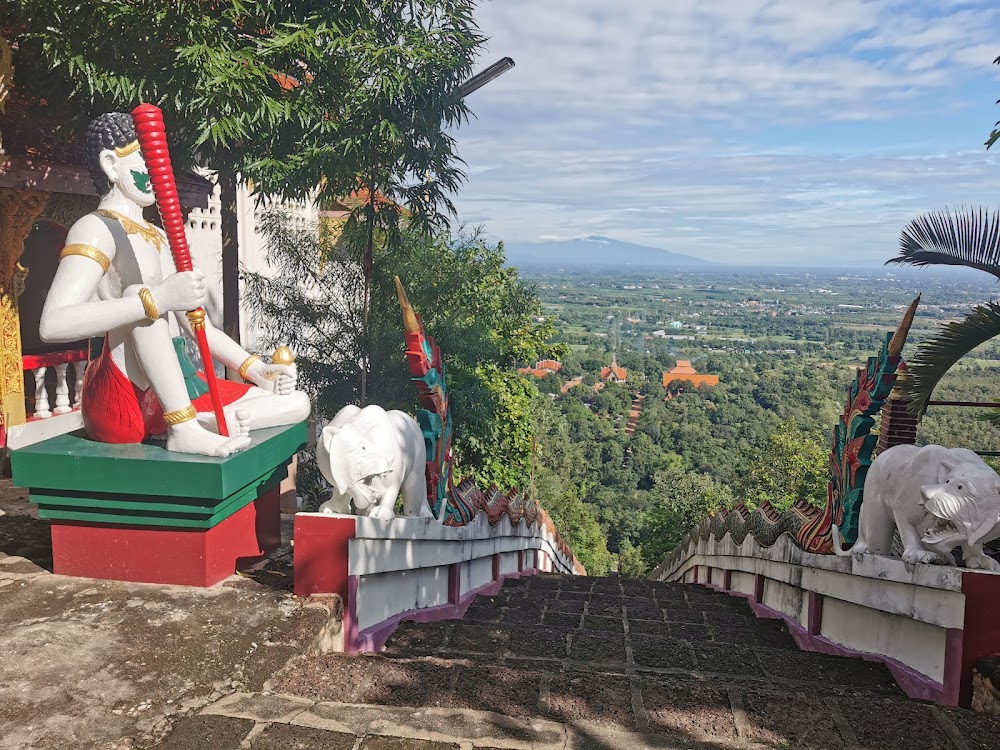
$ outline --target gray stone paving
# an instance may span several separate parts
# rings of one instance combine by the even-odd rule
[[[800,653],[780,623],[755,619],[744,602],[697,587],[606,579],[543,576],[508,583],[497,597],[477,599],[463,621],[423,624],[403,623],[382,654],[310,656],[319,641],[337,640],[330,614],[337,601],[299,601],[288,593],[291,569],[272,558],[252,580],[234,579],[206,591],[64,578],[48,573],[47,527],[0,481],[0,572],[0,749],[5,750],[140,750],[270,750],[274,748],[348,750],[588,750],[764,748],[875,748],[1000,750],[1000,720],[969,711],[939,708],[906,700],[882,668],[864,662]]]
[[[1000,748],[1000,720],[968,712],[912,702],[901,693],[884,667],[864,661],[799,652],[782,622],[756,619],[743,600],[687,585],[545,575],[507,583],[497,597],[477,599],[463,620],[428,624],[404,623],[390,639],[384,652],[376,655],[295,658],[264,687],[274,693],[233,695],[206,709],[206,713],[254,721],[257,732],[280,723],[357,739],[353,750],[376,748],[575,748],[597,750],[628,748],[869,748],[883,750]],[[241,747],[257,749],[259,740],[249,734]]]

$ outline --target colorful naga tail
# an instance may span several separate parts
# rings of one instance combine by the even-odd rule
[[[406,357],[413,382],[418,386],[420,404],[425,408],[417,411],[417,419],[424,436],[427,453],[427,479],[428,499],[436,517],[446,525],[459,526],[467,524],[475,517],[477,510],[469,488],[463,485],[457,492],[453,485],[452,425],[444,362],[439,348],[431,337],[425,334],[420,317],[410,304],[400,281],[396,276],[395,283],[403,315],[406,346]]]
[[[903,360],[901,354],[919,302],[919,295],[910,305],[896,331],[886,336],[878,356],[868,358],[866,368],[859,368],[854,381],[848,388],[845,408],[833,432],[833,442],[830,458],[830,477],[827,505],[824,514],[802,527],[796,535],[797,545],[809,552],[832,553],[832,525],[837,524],[846,546],[857,540],[859,514],[862,502],[865,479],[873,459],[873,453],[878,442],[878,435],[872,433],[876,417],[888,399],[897,380]]]

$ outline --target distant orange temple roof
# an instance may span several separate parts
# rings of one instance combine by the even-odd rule
[[[522,374],[530,374],[537,378],[543,378],[548,375],[553,374],[552,370],[537,368],[519,368],[518,372]]]
[[[663,374],[662,384],[665,388],[673,381],[678,380],[690,382],[696,387],[702,385],[714,386],[719,384],[719,376],[713,375],[698,374],[692,366],[690,361],[682,360],[678,360],[677,365]]]
[[[601,375],[601,380],[608,380],[625,381],[627,378],[627,369],[614,364],[610,367],[606,367],[602,368]]]

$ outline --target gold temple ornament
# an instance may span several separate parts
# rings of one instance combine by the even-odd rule
[[[294,364],[295,360],[295,356],[289,347],[283,345],[277,347],[274,351],[271,357],[272,364],[275,364],[287,366]]]
[[[240,366],[238,370],[240,376],[245,382],[247,379],[247,373],[249,369],[255,362],[260,361],[260,357],[257,355],[250,355]]]
[[[160,315],[151,292],[148,288],[143,288],[139,290],[138,295],[142,302],[145,313],[147,317],[150,321],[155,321],[159,319]]]
[[[194,332],[205,330],[206,326],[207,314],[203,308],[199,308],[199,309],[187,312],[186,315]]]
[[[189,404],[188,406],[181,409],[165,413],[162,418],[167,425],[177,425],[195,419],[197,415],[197,411],[193,405]]]

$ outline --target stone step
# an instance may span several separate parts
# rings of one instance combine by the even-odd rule
[[[218,700],[195,715],[178,720],[156,750],[178,750],[211,747],[215,750],[276,750],[281,747],[314,750],[464,750],[471,748],[521,750],[678,749],[738,748],[756,750],[775,747],[910,750],[915,747],[937,750],[993,748],[999,723],[995,717],[903,700],[790,694],[770,689],[744,689],[665,679],[621,682],[605,676],[579,675],[547,676],[529,689],[514,677],[487,672],[471,687],[459,681],[448,700],[432,690],[427,696],[439,700],[405,703],[415,692],[383,690],[375,700],[342,701],[284,693],[235,693]],[[509,697],[520,691],[538,701],[527,711]],[[411,671],[408,680],[426,679],[428,675]],[[486,686],[496,686],[491,696]]]
[[[300,658],[267,687],[362,720],[366,711],[401,711],[421,722],[426,711],[462,722],[489,716],[520,724],[521,729],[494,747],[544,747],[550,741],[567,748],[730,748],[797,747],[897,749],[993,747],[1000,720],[959,710],[942,709],[908,700],[882,664],[799,651],[782,621],[757,619],[744,600],[692,586],[620,579],[543,575],[507,582],[495,596],[477,598],[462,620],[401,624],[380,654]],[[493,747],[487,737],[420,735],[410,727],[401,736],[454,743],[454,747]],[[544,738],[529,727],[546,727],[554,733]]]

